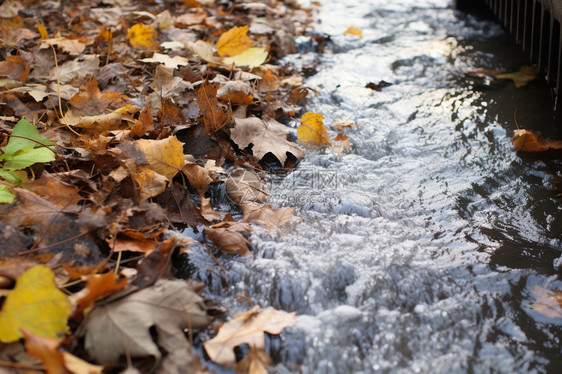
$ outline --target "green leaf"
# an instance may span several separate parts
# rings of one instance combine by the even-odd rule
[[[0,185],[0,203],[12,203],[15,198],[15,196],[6,186],[2,185]]]
[[[16,173],[12,171],[9,171],[3,168],[0,168],[0,177],[1,177],[7,181],[15,185],[19,185],[23,181],[21,177]]]
[[[20,153],[13,156],[4,164],[4,168],[10,170],[20,170],[39,162],[49,162],[55,160],[55,155],[53,151],[48,148],[43,147],[34,149]]]
[[[30,148],[31,149],[39,147],[46,148],[41,145],[53,145],[54,143],[38,133],[37,127],[24,119],[21,119],[15,126],[7,145],[4,147],[0,148],[5,154],[13,154],[26,148]]]

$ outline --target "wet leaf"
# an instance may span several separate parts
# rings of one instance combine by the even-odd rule
[[[147,49],[153,49],[158,45],[154,39],[158,34],[158,32],[150,26],[138,23],[140,24],[136,24],[129,29],[127,34],[127,38],[132,47],[136,48]]]
[[[54,274],[47,266],[39,265],[28,270],[19,277],[13,290],[5,300],[0,313],[0,340],[5,343],[12,342],[24,337],[19,328],[24,328],[40,336],[58,338],[68,332],[67,322],[71,308],[70,303],[66,297],[56,286],[54,282]]]
[[[297,136],[300,141],[306,143],[319,146],[322,145],[331,145],[331,142],[327,133],[328,129],[324,126],[323,121],[324,117],[320,114],[310,112],[306,112],[301,118],[301,123],[297,129]]]
[[[246,35],[249,29],[248,25],[240,27],[234,27],[222,34],[218,41],[216,45],[217,51],[220,56],[235,56],[247,50],[256,43]]]
[[[263,64],[267,60],[268,52],[263,48],[250,48],[245,51],[232,57],[223,58],[223,62],[228,65],[233,64],[237,66],[246,66],[250,68],[254,68],[259,66]]]
[[[500,74],[496,75],[496,78],[501,79],[510,79],[514,82],[516,87],[519,88],[527,85],[531,81],[535,80],[540,72],[538,68],[533,66],[523,66],[518,72],[512,73],[508,73]]]
[[[340,157],[342,152],[345,150],[345,151],[349,151],[351,146],[351,142],[348,137],[347,135],[340,134],[338,133],[332,146],[332,149],[338,153],[338,157]]]
[[[244,233],[248,233],[252,230],[248,225],[237,223],[224,222],[213,226],[205,228],[204,232],[208,237],[222,251],[234,255],[246,255],[250,254],[251,244],[244,235]]]
[[[262,225],[267,228],[268,231],[273,232],[278,231],[287,223],[300,221],[300,218],[294,216],[294,212],[295,208],[291,207],[274,208],[270,205],[261,206],[254,203],[248,202],[241,205],[243,216],[242,222],[254,223]]]
[[[562,291],[554,291],[535,285],[532,291],[532,293],[536,298],[534,302],[530,304],[531,308],[539,313],[551,318],[562,318]]]
[[[220,329],[217,336],[203,344],[205,350],[212,361],[225,366],[234,365],[235,359],[234,348],[239,345],[245,343],[257,349],[264,349],[265,345],[265,339],[264,332],[275,335],[280,334],[284,328],[295,325],[297,321],[295,312],[289,313],[269,308],[260,313],[258,305],[252,309],[236,316],[232,320],[225,323]]]
[[[141,139],[136,141],[137,146],[139,147],[146,156],[148,163],[148,168],[170,180],[181,170],[185,163],[182,144],[175,136],[160,140],[153,140]]]
[[[231,139],[242,149],[252,145],[252,152],[255,157],[259,159],[263,158],[267,153],[271,153],[278,159],[283,167],[287,158],[287,152],[299,159],[303,158],[305,154],[303,150],[296,144],[288,140],[288,136],[290,132],[290,128],[272,119],[266,120],[254,117],[250,117],[242,119],[235,118],[235,126],[231,131]]]
[[[360,38],[362,38],[362,30],[356,27],[352,26],[350,26],[345,32],[344,34],[347,35],[351,35],[356,36]]]
[[[110,303],[94,307],[85,321],[85,347],[90,357],[102,364],[118,363],[120,356],[139,357],[146,357],[151,356],[157,359],[161,357],[160,347],[168,352],[179,350],[183,351],[185,355],[191,355],[189,345],[183,330],[187,328],[202,328],[207,326],[213,319],[207,315],[207,308],[202,298],[194,290],[194,285],[190,282],[160,279],[153,286],[142,289],[128,296]],[[152,327],[157,332],[156,341],[151,333]]]
[[[540,133],[536,133],[531,131],[522,129],[519,129],[514,131],[513,143],[517,151],[524,152],[534,153],[557,152],[562,152],[562,141],[555,141],[548,139],[543,139]]]

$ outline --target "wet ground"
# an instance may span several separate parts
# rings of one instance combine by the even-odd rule
[[[282,236],[273,236],[257,228],[253,238],[254,260],[225,256],[220,259],[229,274],[225,277],[204,251],[196,252],[190,260],[203,269],[194,276],[208,284],[208,295],[221,297],[234,315],[248,306],[234,297],[245,294],[260,305],[298,312],[299,325],[285,330],[281,338],[270,338],[270,350],[276,363],[273,373],[472,372],[555,372],[562,367],[562,320],[546,317],[532,308],[535,286],[562,291],[561,266],[562,201],[555,198],[557,170],[550,162],[522,159],[515,154],[510,138],[516,126],[513,117],[516,107],[519,126],[553,134],[549,90],[542,80],[516,90],[512,82],[468,78],[465,71],[480,67],[514,71],[529,62],[494,22],[454,11],[448,0],[358,1],[325,0],[316,30],[331,37],[323,54],[318,55],[311,39],[299,39],[300,53],[287,61],[307,65],[318,60],[318,72],[305,82],[320,93],[308,103],[306,110],[323,114],[328,127],[338,120],[351,119],[360,127],[346,132],[354,146],[340,157],[332,151],[311,149],[293,174],[273,184],[272,203],[294,206],[304,221]],[[394,84],[377,93],[363,87],[368,83],[383,80]],[[352,25],[364,30],[361,40],[343,33]]]

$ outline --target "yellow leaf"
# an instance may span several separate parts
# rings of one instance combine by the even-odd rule
[[[220,56],[234,56],[239,54],[245,51],[254,45],[256,43],[246,35],[249,29],[248,25],[241,27],[234,27],[221,35],[216,45],[217,51]]]
[[[37,26],[37,28],[40,34],[40,39],[43,40],[48,39],[49,37],[48,33],[45,27],[42,23],[38,23]]]
[[[527,85],[531,81],[535,79],[539,73],[538,68],[530,66],[522,66],[518,72],[501,74],[496,75],[496,78],[501,79],[510,79],[514,82],[516,87],[519,88]]]
[[[166,178],[162,175],[152,170],[148,167],[141,165],[138,173],[132,173],[131,175],[132,179],[138,183],[139,198],[141,201],[158,195],[164,192],[166,188],[167,184]]]
[[[327,144],[331,145],[331,142],[327,133],[327,129],[322,122],[324,118],[321,114],[306,112],[301,118],[301,124],[297,129],[297,136],[300,141],[303,142],[315,145],[320,145]]]
[[[357,36],[360,38],[362,38],[362,30],[353,26],[350,26],[345,32],[344,34],[347,35],[352,35]]]
[[[155,140],[139,139],[136,143],[141,150],[145,153],[148,164],[148,168],[170,180],[181,170],[185,163],[182,143],[174,136],[160,140]]]
[[[8,295],[0,313],[0,340],[5,343],[13,342],[23,337],[20,328],[24,328],[39,336],[57,338],[68,331],[67,320],[70,314],[71,306],[66,296],[56,286],[54,282],[54,274],[47,266],[39,265],[28,270],[18,278],[14,290]]]
[[[154,38],[157,34],[157,31],[150,26],[138,23],[140,24],[136,24],[129,29],[127,36],[132,47],[150,49],[154,48],[157,44]]]
[[[240,66],[247,66],[251,68],[257,67],[263,64],[266,60],[268,56],[268,52],[263,48],[250,48],[243,52],[233,57],[228,57],[223,59],[223,63],[230,65],[234,63],[235,65]]]

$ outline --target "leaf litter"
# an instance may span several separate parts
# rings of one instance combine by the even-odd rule
[[[291,65],[275,65],[281,57],[296,52],[295,37],[308,31],[312,12],[293,1],[271,0],[262,3],[224,1],[218,4],[208,1],[185,0],[177,2],[107,0],[94,4],[81,0],[70,4],[32,0],[12,0],[3,3],[0,24],[0,88],[2,95],[0,130],[0,228],[5,244],[0,252],[1,291],[4,300],[0,314],[0,340],[11,343],[0,348],[20,351],[11,364],[42,369],[52,373],[97,373],[108,370],[172,373],[205,371],[204,363],[192,350],[194,334],[205,329],[225,310],[202,296],[203,284],[174,278],[176,256],[205,248],[218,264],[229,259],[222,253],[252,257],[251,232],[260,225],[276,236],[298,219],[293,208],[267,205],[266,173],[260,162],[272,156],[280,169],[290,172],[306,153],[293,139],[291,126],[307,99],[315,90],[302,84],[304,72]],[[224,325],[217,337],[204,344],[210,359],[242,372],[263,373],[271,362],[264,349],[264,332],[277,334],[297,321],[294,312],[252,309]],[[308,137],[296,135],[301,143],[332,144],[318,114],[307,114],[314,119]],[[213,203],[212,189],[222,184],[237,220]],[[237,364],[232,359],[234,344],[251,343],[249,354]],[[186,225],[203,234],[196,249],[192,246],[196,241],[178,234]],[[339,153],[350,148],[344,143],[335,150]],[[341,133],[334,141],[348,141]]]

